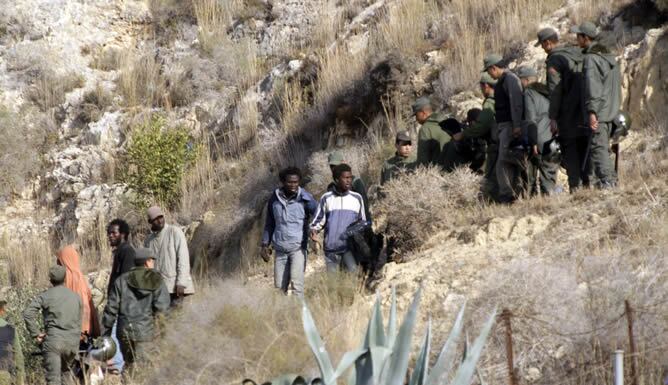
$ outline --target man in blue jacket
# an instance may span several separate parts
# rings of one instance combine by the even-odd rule
[[[325,230],[324,245],[326,267],[328,272],[335,272],[342,268],[349,272],[357,272],[357,262],[348,245],[348,236],[347,231],[350,225],[359,222],[366,222],[364,201],[361,195],[351,190],[353,178],[350,166],[346,164],[340,164],[334,168],[333,173],[335,184],[334,189],[328,191],[322,196],[314,219],[311,224],[311,238],[317,242],[317,234],[323,229]]]
[[[289,167],[279,172],[279,176],[282,186],[274,191],[268,203],[266,221],[262,241],[261,255],[265,262],[269,261],[271,253],[270,246],[271,244],[276,252],[274,268],[275,287],[286,293],[292,280],[295,295],[303,297],[305,261],[309,227],[308,228],[309,218],[313,217],[317,208],[317,203],[311,194],[300,187],[301,177],[301,169],[294,167]]]

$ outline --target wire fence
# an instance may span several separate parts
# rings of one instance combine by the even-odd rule
[[[666,369],[668,369],[668,354],[659,354],[664,350],[668,351],[668,342],[662,343],[660,336],[665,336],[668,331],[668,311],[659,309],[664,305],[668,305],[668,299],[645,305],[633,307],[629,301],[625,301],[624,310],[597,326],[584,330],[565,332],[558,326],[543,318],[538,313],[516,312],[506,309],[498,316],[497,324],[504,334],[507,364],[498,363],[484,367],[483,370],[489,374],[496,374],[496,378],[507,376],[509,385],[519,385],[522,381],[517,377],[518,369],[513,359],[513,326],[540,325],[541,333],[544,337],[555,336],[566,338],[580,338],[589,336],[593,340],[598,336],[624,331],[628,340],[625,345],[618,348],[624,351],[625,376],[631,385],[655,384],[659,385],[668,384]],[[571,374],[567,382],[562,374],[548,373],[541,376],[541,383],[562,384],[566,383],[583,384],[592,384],[592,378],[598,378],[604,383],[612,383],[614,375],[612,358],[609,350],[593,346],[594,351],[590,356],[595,358],[584,359],[577,362],[569,362],[568,372]],[[660,372],[650,379],[645,378],[643,366],[651,366],[655,368],[662,368]],[[665,327],[657,327],[644,320],[647,315],[664,320]],[[642,336],[638,334],[639,328],[646,331]]]

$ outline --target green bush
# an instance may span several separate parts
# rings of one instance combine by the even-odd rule
[[[196,157],[197,149],[185,127],[166,128],[164,116],[153,116],[149,122],[133,129],[131,133],[130,143],[127,149],[126,158],[121,171],[122,179],[135,193],[135,204],[140,207],[145,207],[151,203],[160,203],[172,208],[180,196],[180,183],[185,172],[191,165]]]

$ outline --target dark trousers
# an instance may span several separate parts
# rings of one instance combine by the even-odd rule
[[[585,136],[579,136],[581,137],[569,138],[561,138],[560,142],[562,150],[562,165],[566,170],[568,178],[569,190],[572,192],[581,187],[588,186],[590,182],[588,172],[588,167],[584,167],[587,155],[587,149],[589,145],[589,137]]]
[[[536,195],[540,192],[541,194],[548,195],[552,193],[555,189],[557,172],[559,168],[559,164],[547,161],[539,155],[533,156],[529,159],[528,168],[528,191],[532,196]]]

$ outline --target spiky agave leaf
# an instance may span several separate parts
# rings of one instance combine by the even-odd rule
[[[405,376],[407,371],[411,345],[411,341],[417,316],[417,312],[421,298],[422,287],[420,286],[415,294],[412,302],[405,316],[392,349],[392,354],[383,369],[381,376],[381,380],[380,384],[387,385],[403,385]]]
[[[421,349],[416,362],[416,365],[412,373],[410,378],[409,385],[424,385],[428,376],[429,360],[430,351],[431,345],[431,319],[429,319],[425,335]]]
[[[386,346],[390,349],[392,349],[396,339],[397,327],[397,315],[396,292],[396,287],[393,286],[392,289],[391,300],[391,304],[388,323],[387,330],[387,342]]]
[[[383,320],[380,303],[380,297],[378,294],[373,309],[372,315],[369,321],[363,345],[363,348],[367,349],[373,346],[376,347],[386,347],[386,338],[384,329]]]
[[[444,379],[448,374],[452,368],[454,357],[454,352],[458,341],[462,332],[464,315],[466,304],[465,302],[459,311],[449,335],[441,350],[437,359],[426,381],[426,385],[438,385],[443,383]]]
[[[496,309],[495,309],[485,324],[479,335],[476,339],[468,352],[467,356],[460,366],[453,380],[450,385],[468,385],[475,371],[477,363],[480,357],[488,336],[495,321],[496,315]]]
[[[315,357],[319,367],[324,385],[334,385],[336,380],[334,369],[327,351],[321,338],[314,321],[312,315],[304,301],[302,312],[304,331],[312,351]]]

